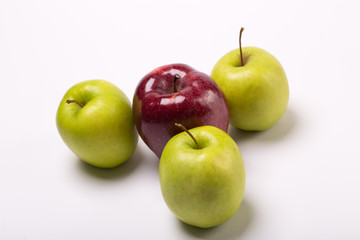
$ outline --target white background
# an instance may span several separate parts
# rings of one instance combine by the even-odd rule
[[[360,176],[359,57],[360,53],[359,8],[357,1],[204,1],[116,1],[60,0],[52,1],[0,0],[0,239],[265,239],[360,239]],[[183,224],[170,212],[162,198],[158,177],[158,160],[141,140],[133,157],[120,167],[109,170],[95,168],[80,161],[63,143],[56,129],[55,116],[59,102],[66,91],[77,82],[98,78],[112,82],[122,89],[131,101],[138,82],[146,73],[159,66],[178,62],[185,63],[203,72],[210,74],[212,67],[221,56],[237,47],[238,33],[241,26],[245,27],[242,45],[262,47],[276,56],[286,71],[290,87],[290,102],[286,113],[276,125],[266,131],[255,133],[241,132],[231,128],[229,133],[236,141],[243,155],[247,173],[247,184],[243,203],[233,218],[220,226],[205,230]]]

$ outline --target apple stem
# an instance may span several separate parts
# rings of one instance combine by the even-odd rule
[[[244,65],[242,50],[241,41],[242,33],[244,30],[243,26],[242,28],[241,26],[239,37],[239,44],[240,54],[240,58],[241,66],[245,66]]]
[[[194,136],[190,133],[186,127],[179,123],[175,123],[176,126],[180,128],[188,134],[192,139],[195,143],[198,150],[199,148],[200,150],[200,147],[197,141]]]
[[[76,103],[78,105],[82,108],[84,107],[84,105],[75,100],[66,100],[67,105],[68,104],[72,103]]]
[[[179,74],[175,74],[174,77],[174,79],[173,84],[174,84],[173,88],[174,92],[177,92],[176,83],[176,81],[180,78]]]

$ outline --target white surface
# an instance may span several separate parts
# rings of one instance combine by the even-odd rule
[[[0,239],[273,239],[360,239],[360,160],[359,73],[360,38],[358,27],[360,20],[358,13],[359,5],[357,1],[221,1],[217,3],[208,1],[75,1],[71,0],[49,1],[1,0],[0,5],[0,110]],[[97,78],[105,79],[117,84],[131,100],[134,90],[142,76],[158,66],[176,62],[186,63],[207,74],[220,57],[237,46],[238,31],[241,26],[245,27],[242,44],[261,47],[275,55],[281,62],[287,73],[291,94],[287,112],[275,126],[265,132],[247,133],[230,129],[231,136],[236,140],[243,155],[247,172],[247,185],[243,204],[231,220],[215,228],[204,230],[188,226],[182,223],[169,211],[162,198],[158,178],[158,161],[140,140],[135,154],[126,164],[111,170],[97,169],[79,161],[62,142],[55,126],[55,115],[59,102],[66,90],[79,81]]]

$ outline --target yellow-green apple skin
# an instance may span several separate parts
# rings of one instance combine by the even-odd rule
[[[284,70],[279,61],[273,55],[262,49],[254,47],[242,47],[244,66],[240,66],[240,53],[239,48],[231,51],[222,57],[215,65],[212,71],[211,76],[224,92],[229,106],[230,114],[230,123],[237,128],[250,131],[259,131],[267,129],[276,123],[284,113],[287,107],[289,98],[289,88],[287,78]]]
[[[167,143],[161,156],[159,166],[159,173],[161,189],[164,200],[171,211],[182,221],[188,224],[202,228],[209,228],[220,224],[231,218],[237,211],[242,201],[245,187],[245,170],[243,160],[237,145],[229,135],[220,129],[212,126],[203,126],[191,129],[189,131],[199,143],[200,149],[197,148],[194,142],[187,133],[183,132],[176,135]]]
[[[76,84],[68,90],[61,101],[57,111],[56,120],[57,128],[60,135],[67,146],[82,160],[94,166],[105,168],[110,168],[118,166],[130,158],[136,148],[138,137],[135,129],[130,101],[124,93],[115,85],[105,80],[90,80]],[[68,100],[74,100],[83,105],[83,107],[74,102],[70,103],[65,102]]]

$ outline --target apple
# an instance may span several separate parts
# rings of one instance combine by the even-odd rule
[[[169,209],[182,221],[191,225],[203,228],[209,228],[220,224],[231,218],[237,211],[242,201],[245,187],[245,170],[243,160],[237,145],[229,135],[220,129],[212,126],[202,126],[182,132],[171,138],[164,148],[159,165],[159,176],[161,189],[163,197]]]
[[[240,32],[240,39],[239,37],[240,48],[229,52],[220,59],[215,65],[212,71],[211,76],[224,92],[229,106],[230,114],[230,124],[242,130],[257,131],[265,130],[275,124],[281,117],[284,113],[287,107],[289,98],[289,88],[287,78],[284,69],[276,58],[265,50],[255,47],[241,47],[241,36],[242,28]]]
[[[174,125],[175,122],[181,123],[188,129],[204,125],[211,125],[219,128],[227,132],[229,124],[229,111],[227,103],[223,93],[214,81],[207,75],[194,69],[188,65],[182,64],[170,64],[155,69],[142,78],[138,85],[134,94],[133,103],[133,112],[136,125],[139,134],[148,147],[160,158],[163,149],[170,138],[180,132],[181,130]]]
[[[72,151],[76,155],[82,160],[92,165],[103,168],[109,168],[117,166],[126,161],[134,153],[138,140],[138,136],[135,129],[130,101],[126,96],[118,87],[111,83],[104,80],[90,80],[76,84],[68,90],[61,101],[57,111],[56,120],[57,128],[61,137],[65,143]]]

